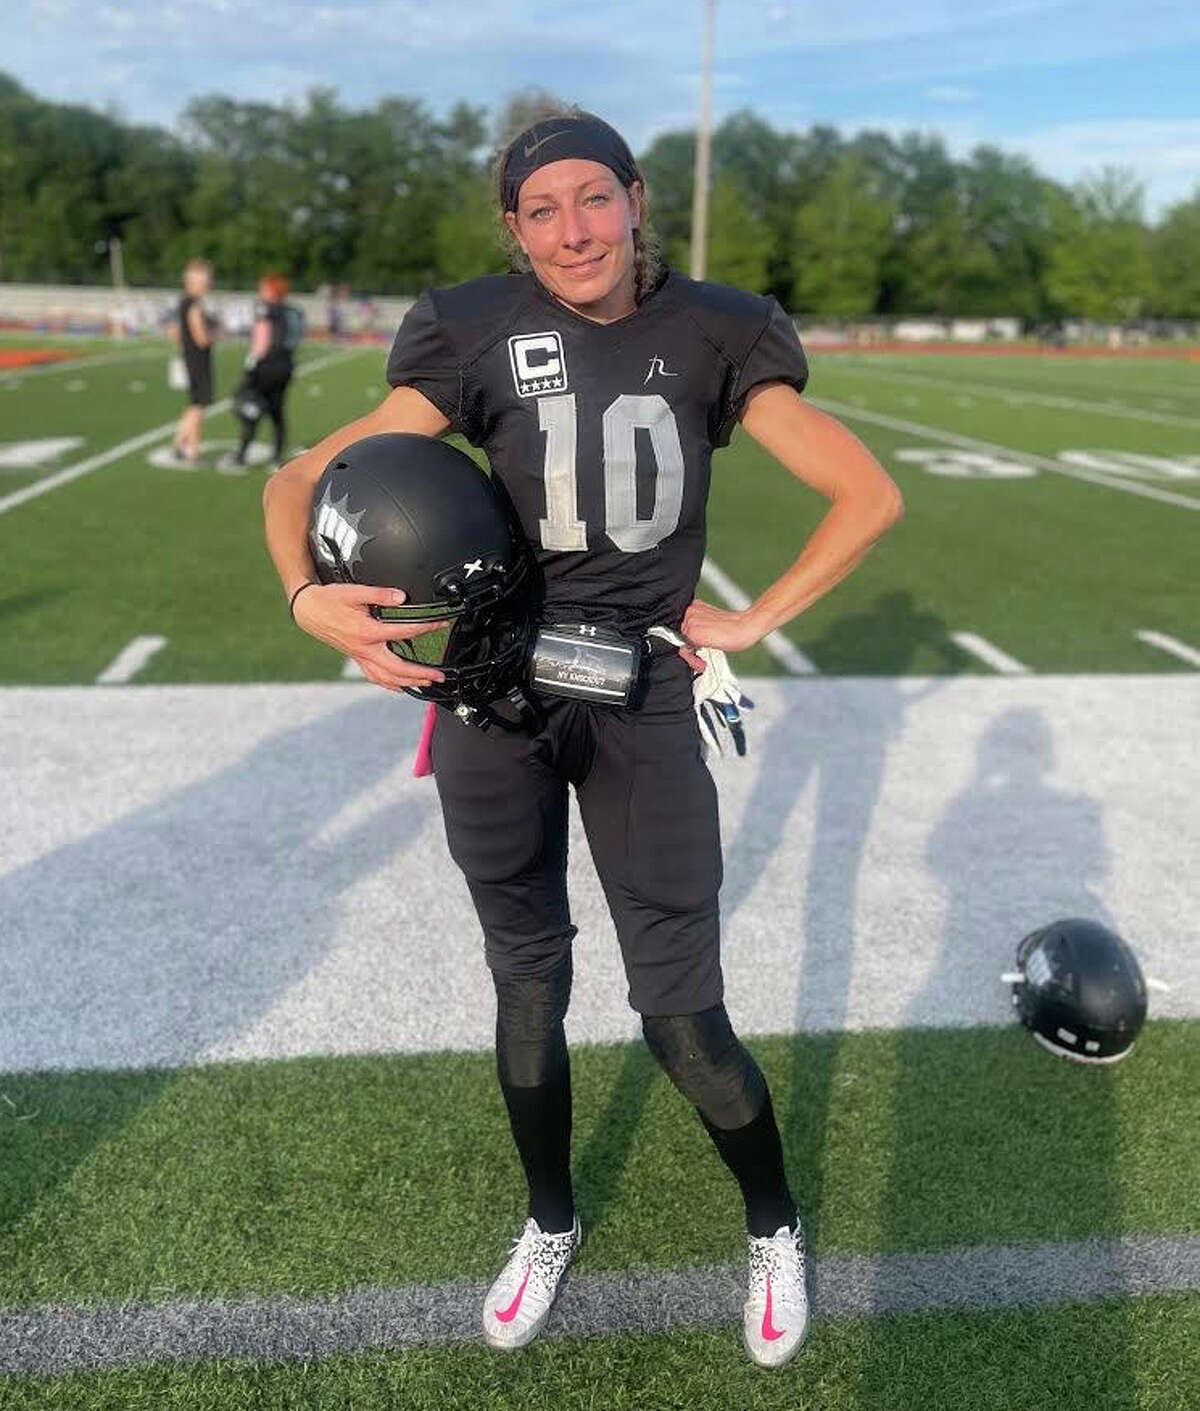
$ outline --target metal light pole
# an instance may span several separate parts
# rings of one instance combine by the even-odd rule
[[[708,206],[711,142],[711,104],[716,0],[704,0],[705,22],[701,84],[700,111],[695,156],[691,240],[690,274],[693,279],[701,280],[705,278],[707,262]]]
[[[114,290],[123,290],[125,286],[125,280],[122,247],[120,237],[114,236],[108,240],[108,249],[112,282]]]

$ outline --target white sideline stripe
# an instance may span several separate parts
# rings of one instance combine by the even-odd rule
[[[1152,630],[1144,629],[1136,632],[1137,639],[1160,649],[1195,667],[1200,668],[1200,651],[1167,634]]]
[[[940,428],[863,409],[849,404],[822,398],[811,398],[813,405],[850,420],[866,421],[891,429],[966,449],[1012,458],[1051,472],[1097,484],[1193,511],[1200,511],[1200,496],[1190,497],[1103,473],[1065,464],[1048,457],[953,433]]]
[[[808,675],[817,674],[817,668],[794,644],[779,631],[771,631],[763,641],[763,645],[791,675]],[[701,577],[736,611],[742,611],[751,604],[748,596],[712,559],[705,557],[701,570]]]
[[[341,674],[341,679],[358,681],[367,679],[358,663],[353,658],[347,657],[344,662]]]
[[[101,685],[126,683],[138,674],[154,655],[166,645],[167,638],[157,635],[137,636],[129,642],[97,678],[96,684]]]
[[[31,376],[72,371],[84,367],[92,367],[116,364],[169,356],[166,344],[159,348],[145,348],[139,351],[131,351],[120,354],[103,354],[77,359],[69,357],[47,363],[35,363],[25,367],[6,369],[0,376],[0,381],[22,381]]]
[[[480,1343],[479,1310],[487,1285],[460,1279],[438,1283],[360,1288],[309,1298],[283,1294],[206,1299],[175,1298],[161,1303],[47,1304],[0,1310],[0,1374],[46,1375],[135,1364],[249,1359],[260,1362],[307,1361],[382,1349]],[[808,1278],[814,1320],[937,1312],[987,1312],[1107,1299],[1190,1293],[1200,1289],[1200,1238],[1187,1234],[1012,1246],[965,1247],[930,1253],[825,1256],[812,1260]],[[745,1291],[744,1265],[723,1265],[576,1273],[564,1284],[549,1319],[543,1338],[609,1336],[738,1325]]]
[[[173,433],[178,423],[176,419],[129,439],[105,451],[33,483],[0,499],[0,514],[4,513],[156,442]],[[373,350],[365,345],[348,350],[341,350],[324,358],[297,366],[296,376],[300,377],[336,362]],[[224,398],[205,409],[205,417],[216,415],[229,409],[232,399]]]
[[[1161,381],[1162,369],[1170,364],[1163,362],[1153,367],[1143,362],[1140,369],[1154,375],[1153,385],[1130,386],[1127,379],[1120,390],[1124,396],[1131,390],[1134,394],[1145,397],[1161,394],[1186,401],[1196,397],[1196,385]],[[1023,390],[1039,391],[1045,367],[1032,369],[1032,376],[1025,376],[1020,367],[1008,364],[1002,376],[1013,380],[1004,383],[1017,398]],[[1096,358],[1088,361],[1088,375],[1092,377],[1096,368],[1122,376],[1134,365],[1127,359]],[[933,376],[928,372],[915,371],[915,362],[924,360],[921,355],[887,354],[885,359],[914,376]],[[859,353],[826,353],[825,358],[849,366],[869,366],[868,359],[874,355]],[[1089,382],[1088,386],[1077,389],[1097,395],[1108,389]],[[1111,404],[1117,401],[1116,397],[1108,397]]]
[[[996,384],[978,383],[938,378],[932,375],[881,367],[862,362],[854,364],[855,369],[880,378],[919,384],[950,391],[969,392],[979,395],[1003,398],[1060,409],[1082,411],[1200,430],[1200,418],[1149,411],[1119,403],[1095,401],[1033,391],[1022,391]],[[968,399],[958,398],[955,403],[960,406],[971,405]]]
[[[991,667],[1000,674],[1009,675],[1030,675],[1029,668],[995,646],[979,635],[968,632],[951,632],[951,639],[964,650]]]

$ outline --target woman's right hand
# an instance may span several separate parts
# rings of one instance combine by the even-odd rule
[[[448,627],[448,621],[424,622],[410,624],[380,621],[370,613],[370,606],[395,607],[407,601],[402,590],[353,584],[316,584],[305,588],[294,598],[293,613],[297,625],[341,654],[356,661],[368,681],[393,691],[433,684],[446,679],[441,671],[404,660],[387,648],[388,641],[407,640],[427,632]]]

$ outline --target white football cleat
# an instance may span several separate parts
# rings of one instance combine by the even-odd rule
[[[803,1233],[798,1218],[795,1229],[782,1225],[772,1237],[748,1237],[749,1255],[749,1290],[743,1313],[743,1336],[747,1352],[754,1362],[763,1367],[780,1367],[798,1351],[806,1335],[808,1316]]]
[[[580,1243],[580,1225],[577,1216],[571,1231],[555,1234],[544,1234],[534,1218],[528,1219],[505,1266],[485,1297],[483,1308],[483,1329],[485,1340],[494,1348],[512,1350],[525,1346],[539,1334],[546,1323],[562,1277]]]

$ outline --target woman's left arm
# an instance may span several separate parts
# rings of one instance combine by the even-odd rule
[[[862,442],[840,422],[810,405],[789,385],[769,382],[754,389],[748,397],[740,421],[748,433],[800,480],[827,497],[831,506],[792,566],[742,612],[727,611],[695,598],[685,614],[681,630],[696,645],[735,651],[746,649],[795,617],[830,590],[855,567],[878,538],[903,515],[903,501],[899,488]]]
[[[256,364],[265,358],[270,348],[271,340],[271,331],[269,319],[259,318],[253,322],[248,359],[248,364]]]

